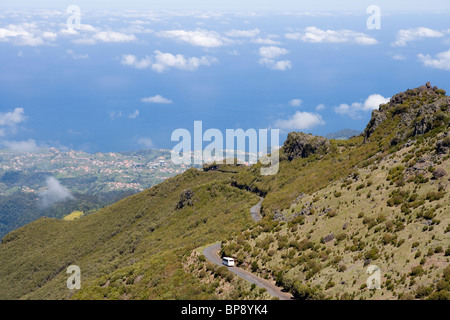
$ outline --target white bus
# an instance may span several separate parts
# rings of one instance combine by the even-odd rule
[[[223,257],[222,263],[226,266],[228,267],[232,267],[236,264],[234,264],[234,259],[232,258],[227,257]]]

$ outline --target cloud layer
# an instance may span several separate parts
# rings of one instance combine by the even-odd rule
[[[317,43],[354,43],[362,45],[373,45],[378,43],[377,40],[363,33],[357,32],[350,30],[343,29],[339,30],[323,30],[318,28],[314,26],[306,27],[302,32],[288,33],[285,34],[285,38],[292,40],[300,40],[304,42]]]
[[[197,57],[186,57],[181,54],[174,55],[170,53],[164,53],[158,50],[154,50],[154,55],[139,59],[135,56],[130,54],[126,54],[122,56],[121,63],[128,66],[138,69],[145,69],[149,68],[156,72],[161,73],[173,69],[188,71],[195,71],[201,66],[210,66],[218,61],[216,58],[207,56]]]
[[[220,47],[233,42],[233,41],[227,38],[222,36],[218,33],[214,31],[211,31],[199,29],[194,31],[178,30],[171,30],[158,32],[157,35],[161,37],[175,39],[184,42],[188,43],[194,46],[198,46],[207,48],[211,48]]]

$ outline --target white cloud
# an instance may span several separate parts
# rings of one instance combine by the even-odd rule
[[[60,26],[64,28],[62,30],[61,28],[58,32],[59,35],[64,36],[73,35],[77,35],[81,33],[79,32],[86,32],[95,33],[100,32],[100,29],[99,29],[88,24],[80,24],[80,25],[79,29],[71,28],[67,28],[67,24],[63,24]]]
[[[215,58],[205,56],[199,57],[190,57],[186,58],[180,54],[175,55],[168,53],[164,53],[160,51],[155,51],[155,62],[152,66],[152,70],[160,73],[172,68],[189,71],[193,71],[197,69],[201,66],[209,66],[214,63],[218,60]]]
[[[297,111],[294,115],[287,119],[286,120],[282,119],[278,119],[275,123],[275,127],[280,129],[284,131],[295,130],[304,130],[309,129],[315,126],[325,124],[325,123],[320,115],[316,113],[304,112]]]
[[[392,59],[399,61],[406,60],[406,57],[400,54],[396,54],[392,56]]]
[[[128,54],[122,56],[121,63],[135,68],[142,69],[150,68],[156,72],[161,73],[171,69],[177,69],[187,71],[195,71],[201,66],[210,66],[218,61],[216,58],[208,56],[196,57],[186,57],[181,54],[174,55],[170,53],[166,53],[156,50],[153,56],[144,58],[140,60],[133,55]]]
[[[418,54],[418,59],[422,62],[424,66],[443,70],[450,70],[450,50],[447,51],[438,53],[435,59],[434,59],[429,55]]]
[[[24,24],[16,25],[10,24],[4,28],[0,28],[0,41],[13,43],[14,45],[31,46],[37,46],[50,43],[55,40],[57,35],[54,32],[40,31],[35,23],[22,23]]]
[[[259,38],[253,39],[250,42],[257,44],[266,45],[278,45],[282,43],[279,41],[274,40],[268,37],[266,38],[257,37]]]
[[[285,55],[289,53],[289,51],[283,48],[282,48],[275,46],[266,46],[268,47],[263,47],[259,48],[259,53],[261,57],[269,59],[273,59],[278,57],[282,55]]]
[[[69,199],[74,199],[74,198],[68,189],[59,183],[59,181],[53,177],[46,178],[46,190],[40,192],[40,196],[42,205],[46,207],[55,203]]]
[[[88,54],[75,54],[73,50],[69,49],[67,49],[66,52],[67,56],[68,55],[75,60],[86,59],[90,58]]]
[[[211,31],[200,29],[194,31],[178,30],[171,30],[158,32],[157,35],[161,37],[174,39],[188,43],[194,46],[197,46],[209,48],[220,47],[233,42],[233,41],[225,37],[223,37],[218,33],[214,31]]]
[[[313,26],[308,27],[301,32],[291,33],[286,33],[285,38],[292,40],[300,40],[305,42],[316,43],[354,43],[362,45],[372,45],[378,43],[376,39],[373,38],[366,34],[344,29],[340,30],[323,30]]]
[[[111,119],[114,120],[122,117],[123,113],[122,115],[122,111],[117,111],[119,112],[113,111],[111,113],[110,111],[110,115],[109,113]]]
[[[144,58],[140,60],[135,56],[130,54],[122,55],[121,64],[133,67],[137,69],[145,69],[151,66],[152,62],[151,58],[147,56]]]
[[[48,40],[52,41],[56,40],[57,36],[57,34],[53,32],[45,31],[46,32],[42,32],[41,37]]]
[[[320,111],[325,109],[326,108],[325,104],[320,104],[318,105],[317,105],[315,109],[317,110],[315,111]]]
[[[11,134],[15,134],[17,131],[19,125],[26,120],[26,116],[24,114],[24,108],[15,108],[12,112],[0,113],[0,137],[5,137]],[[0,141],[0,145],[6,148],[15,152],[35,152],[38,148],[34,140],[30,139],[26,141],[10,141],[6,140],[4,141]]]
[[[120,29],[121,32],[136,34],[149,34],[154,33],[154,31],[153,29],[145,28],[141,25],[132,25],[125,28]]]
[[[4,141],[3,140],[2,145],[8,149],[14,152],[34,152],[40,149],[37,146],[35,141],[32,139],[30,139],[26,141]]]
[[[397,34],[396,41],[392,43],[392,46],[406,46],[408,42],[416,41],[425,38],[430,38],[443,37],[444,35],[443,33],[435,30],[423,27],[417,27],[419,28],[405,29],[399,30]]]
[[[80,24],[80,31],[89,32],[99,32],[99,29],[89,24]]]
[[[76,39],[72,40],[72,43],[79,45],[92,45],[96,44],[96,41],[94,39],[90,38],[79,38],[81,39]]]
[[[250,30],[232,30],[228,32],[225,33],[226,36],[231,37],[253,37],[257,36],[260,32],[260,30],[258,29],[252,29]]]
[[[139,110],[135,110],[133,113],[128,116],[128,118],[132,119],[136,119],[139,115],[140,114]]]
[[[5,113],[0,113],[0,126],[6,126],[13,127],[22,122],[27,118],[24,115],[24,109],[22,108],[15,108],[14,111]]]
[[[298,107],[301,105],[302,101],[303,100],[297,99],[293,99],[289,101],[289,105],[291,106]]]
[[[145,103],[150,103],[165,104],[169,104],[173,103],[170,99],[164,98],[164,97],[160,95],[156,95],[151,97],[142,98],[141,101]]]
[[[123,43],[135,41],[138,39],[134,34],[130,33],[117,32],[109,30],[103,31],[98,31],[100,30],[89,25],[81,25],[85,27],[83,27],[78,30],[74,29],[63,29],[59,31],[60,34],[66,36],[80,36],[77,38],[72,40],[73,43],[81,45],[93,45],[98,42],[105,43]]]
[[[290,60],[279,60],[281,61],[276,61],[271,67],[271,69],[276,70],[278,70],[283,71],[288,70],[292,68],[292,64]]]
[[[355,119],[361,118],[361,113],[368,112],[378,108],[380,104],[384,104],[389,102],[390,98],[386,98],[378,94],[371,94],[363,103],[355,102],[349,105],[347,104],[341,104],[337,107],[334,108],[335,112],[343,115],[347,115]]]
[[[127,34],[118,32],[108,31],[103,31],[95,34],[94,33],[93,39],[96,40],[108,43],[113,43],[128,42],[137,40],[136,36],[132,34]]]
[[[287,60],[283,60],[277,61],[275,59],[290,52],[286,49],[275,46],[267,46],[265,47],[260,47],[259,50],[260,57],[259,63],[271,69],[276,70],[284,71],[292,68],[291,61]]]
[[[145,148],[149,149],[153,147],[154,146],[153,141],[149,138],[139,138],[138,140],[138,144]]]

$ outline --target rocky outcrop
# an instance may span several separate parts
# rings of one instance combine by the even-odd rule
[[[450,145],[450,135],[447,134],[449,133],[445,133],[444,138],[441,140],[437,141],[436,146],[436,152],[439,154],[445,154],[449,153]]]
[[[424,134],[441,125],[449,125],[448,113],[450,109],[450,97],[446,96],[445,90],[434,87],[428,82],[427,84],[414,89],[408,89],[407,91],[394,95],[388,103],[380,105],[379,109],[372,112],[372,117],[364,132],[365,140],[368,140],[378,127],[385,121],[396,116],[400,117],[400,122],[396,130],[398,133],[391,144],[393,145],[408,137]]]
[[[334,233],[332,233],[328,235],[324,237],[323,236],[322,243],[325,243],[333,240],[335,237]]]
[[[290,132],[283,146],[283,153],[287,158],[290,162],[291,161],[296,158],[305,158],[313,154],[323,154],[327,153],[329,149],[330,143],[328,139],[322,137],[304,133],[300,132]]]
[[[387,119],[386,114],[379,110],[373,110],[371,119],[366,127],[364,131],[364,136],[366,141],[369,137],[370,137],[379,125]]]
[[[441,167],[436,168],[433,172],[433,177],[434,179],[438,179],[443,177],[447,174],[445,169]]]

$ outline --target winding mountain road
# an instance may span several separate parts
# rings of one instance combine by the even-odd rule
[[[250,208],[250,213],[255,222],[259,222],[262,218],[260,214],[262,202],[263,202],[264,198],[260,197],[260,201],[254,206]]]
[[[233,272],[235,274],[245,280],[267,290],[268,293],[274,297],[277,297],[281,300],[292,300],[292,295],[286,292],[284,292],[278,287],[274,285],[270,282],[251,273],[241,268],[237,267],[227,267],[229,271]],[[222,261],[218,254],[221,247],[221,243],[217,243],[207,247],[203,251],[203,255],[211,262],[219,266],[223,266]],[[250,210],[253,219],[257,222],[261,220],[260,210],[263,199],[264,198],[260,198],[260,201],[254,206]]]

